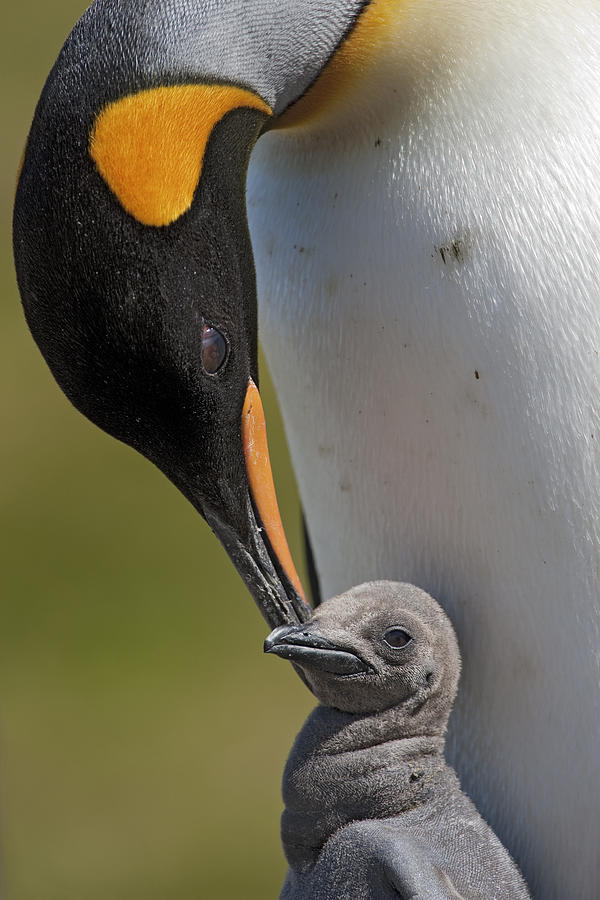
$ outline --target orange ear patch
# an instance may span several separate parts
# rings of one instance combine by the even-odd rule
[[[272,110],[260,97],[242,88],[224,85],[188,85],[155,87],[130,95],[109,104],[97,115],[90,139],[90,153],[100,173],[125,210],[145,225],[161,226],[170,224],[189,209],[201,174],[206,146],[215,125],[231,110],[241,107],[254,108],[271,116]]]

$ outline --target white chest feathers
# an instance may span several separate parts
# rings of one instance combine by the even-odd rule
[[[422,0],[404,14],[396,41],[330,130],[272,133],[259,141],[249,170],[249,216],[257,266],[261,335],[278,392],[324,595],[379,576],[414,581],[439,596],[454,619],[463,651],[465,676],[452,730],[453,759],[465,787],[520,862],[537,898],[586,900],[596,895],[600,789],[599,593],[600,577],[600,127],[600,17],[593,4],[509,3]]]

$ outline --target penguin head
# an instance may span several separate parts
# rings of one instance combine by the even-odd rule
[[[271,626],[306,620],[310,614],[287,545],[275,501],[257,385],[257,304],[254,266],[245,209],[245,180],[250,153],[260,134],[275,123],[296,129],[340,100],[347,75],[358,70],[375,31],[384,31],[380,14],[368,0],[300,0],[268,5],[261,0],[161,3],[95,0],[71,32],[44,86],[28,139],[15,201],[14,252],[19,286],[29,327],[58,383],[75,406],[101,428],[144,454],[176,484],[218,535]]]
[[[86,97],[75,115],[56,84],[51,81],[36,111],[17,192],[14,221],[14,249],[19,285],[28,324],[55,378],[73,404],[99,427],[138,450],[161,469],[192,503],[218,535],[271,626],[305,619],[309,613],[286,543],[275,502],[258,390],[257,325],[255,274],[245,209],[245,175],[250,152],[268,117],[267,104],[242,89],[199,86],[147,89],[111,104],[96,96]],[[168,130],[168,119],[188,121],[191,107],[207,110],[222,116],[206,130],[201,159]],[[190,147],[204,136],[193,131]],[[175,178],[168,165],[181,169]]]
[[[410,584],[379,581],[361,585],[324,602],[304,625],[278,628],[265,641],[265,651],[289,660],[299,669],[308,687],[322,704],[347,712],[367,714],[400,707],[409,717],[420,713],[420,721],[427,720],[430,726],[444,730],[456,692],[460,671],[460,655],[455,634],[449,619],[435,600],[422,590]]]

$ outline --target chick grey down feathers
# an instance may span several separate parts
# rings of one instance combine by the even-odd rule
[[[460,675],[460,654],[452,625],[438,604],[425,592],[409,584],[380,581],[362,585],[323,603],[305,625],[279,627],[267,639],[264,650],[290,660],[321,704],[309,715],[292,748],[283,777],[282,841],[289,866],[280,900],[363,900],[393,898],[408,900],[521,900],[531,897],[513,860],[462,790],[454,771],[444,760],[444,738]]]

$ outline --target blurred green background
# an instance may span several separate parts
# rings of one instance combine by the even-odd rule
[[[0,493],[2,538],[0,542],[0,849],[3,896],[9,900],[83,900],[223,897],[276,898],[286,869],[279,842],[280,776],[291,742],[312,702],[296,676],[280,661],[261,655],[266,626],[210,530],[164,477],[146,461],[84,420],[61,395],[27,331],[20,308],[11,259],[10,222],[16,171],[38,95],[64,39],[86,4],[80,0],[21,0],[4,8],[1,51],[3,124],[0,169],[2,210],[0,334]],[[302,563],[299,507],[274,395],[263,365],[263,389],[276,483],[294,558]]]

